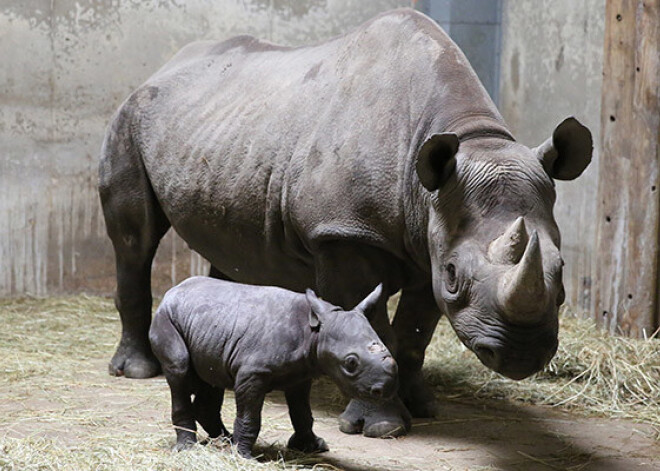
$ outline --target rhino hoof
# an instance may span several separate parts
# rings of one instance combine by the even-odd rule
[[[193,447],[196,443],[196,439],[194,437],[192,438],[188,437],[182,440],[178,440],[174,447],[173,446],[173,451],[178,452],[184,451],[189,449]]]
[[[329,449],[324,439],[314,435],[314,436],[307,440],[303,440],[298,438],[296,434],[294,433],[289,440],[287,447],[291,449],[299,451],[305,453],[319,453],[329,451]]]
[[[405,424],[401,423],[386,421],[382,421],[372,424],[370,424],[363,429],[363,436],[371,438],[396,438],[405,435],[407,431]]]
[[[361,420],[354,422],[344,417],[340,416],[338,420],[339,422],[339,430],[344,433],[349,434],[358,434],[362,433],[363,427],[363,420]]]
[[[118,358],[118,354],[113,358],[109,365],[109,374],[113,376],[124,376],[128,378],[134,378],[139,379],[155,377],[162,371],[159,363],[155,357],[135,353],[130,356],[122,356]]]
[[[364,436],[371,438],[392,438],[404,435],[410,430],[411,424],[411,418],[408,411],[398,398],[395,399],[385,404],[376,405],[358,400],[351,400],[346,409],[341,415],[339,419],[339,425],[340,431],[349,434],[363,433]]]

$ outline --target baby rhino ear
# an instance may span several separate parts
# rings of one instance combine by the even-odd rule
[[[318,330],[321,324],[320,315],[324,312],[324,308],[321,300],[317,296],[312,289],[306,289],[306,298],[310,306],[309,321],[310,327],[314,330]]]

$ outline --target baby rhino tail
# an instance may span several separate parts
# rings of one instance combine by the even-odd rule
[[[178,330],[173,323],[166,306],[161,305],[158,309],[152,321],[149,332],[149,338],[153,352],[159,361],[168,382],[175,381],[179,379],[183,380],[189,371],[190,365],[190,358],[188,350],[183,338]]]

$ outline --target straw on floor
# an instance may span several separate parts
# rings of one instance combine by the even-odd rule
[[[210,469],[242,470],[333,469],[331,465],[320,463],[318,457],[289,453],[282,456],[281,448],[261,441],[260,449],[267,459],[262,462],[244,461],[221,442],[200,446],[187,453],[169,452],[174,438],[169,423],[169,397],[165,381],[115,381],[108,387],[105,366],[118,339],[119,322],[111,300],[99,297],[78,296],[62,298],[0,300],[0,359],[0,441],[0,470],[137,469],[151,470]],[[591,321],[577,319],[565,310],[561,317],[560,350],[545,371],[523,381],[511,381],[487,370],[457,340],[446,320],[442,321],[428,350],[425,373],[441,400],[507,401],[544,405],[571,411],[576,414],[624,418],[652,425],[656,431],[656,440],[660,440],[660,339],[636,340],[609,336],[599,331]],[[156,417],[145,418],[141,405],[148,405],[162,412]],[[289,427],[283,422],[264,417],[264,428]],[[148,420],[151,428],[134,430],[130,420]],[[69,438],[66,432],[83,429],[84,440]],[[127,395],[140,399],[127,409],[121,399]],[[232,399],[227,399],[222,413],[234,414]],[[341,403],[343,399],[336,393],[325,400]]]

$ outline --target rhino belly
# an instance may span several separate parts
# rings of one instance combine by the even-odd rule
[[[290,246],[285,239],[273,235],[274,230],[268,232],[262,224],[249,224],[244,221],[232,222],[222,219],[210,221],[198,212],[191,212],[182,220],[174,223],[173,228],[188,244],[190,248],[196,251],[227,277],[234,281],[251,284],[279,286],[299,292],[315,287],[315,279],[312,257],[304,257]]]

